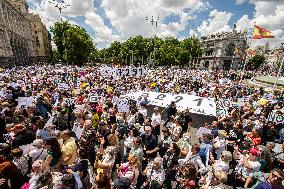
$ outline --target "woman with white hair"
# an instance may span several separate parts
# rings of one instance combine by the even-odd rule
[[[219,159],[222,151],[224,151],[226,147],[226,142],[227,132],[224,130],[220,130],[218,131],[218,135],[213,141],[213,146],[215,150],[215,152],[217,159]]]
[[[165,180],[165,172],[162,166],[162,158],[160,157],[156,157],[153,161],[153,162],[148,163],[148,165],[146,169],[145,169],[143,173],[147,176],[147,180],[144,183],[142,187],[142,188],[146,188],[150,187],[153,183],[153,181],[157,181],[159,183],[157,183],[160,187],[161,188]]]
[[[223,171],[227,173],[229,170],[229,164],[232,160],[232,156],[231,152],[227,151],[222,151],[220,157],[221,158],[215,161],[214,159],[211,159],[212,163],[213,162],[215,163],[212,165],[214,170],[217,171]]]

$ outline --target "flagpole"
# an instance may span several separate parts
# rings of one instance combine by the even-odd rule
[[[273,89],[275,89],[277,82],[278,84],[279,77],[281,73],[283,67],[284,57],[284,52],[282,52],[282,59],[280,67],[278,71],[276,80],[273,86]]]
[[[240,81],[242,82],[242,81],[244,77],[245,76],[241,74],[244,73],[247,63],[248,55],[247,49],[249,48],[250,44],[249,37],[248,36],[248,32],[247,34],[247,44],[248,42],[246,50],[246,56],[244,62],[245,60],[243,67],[243,68],[240,75],[241,75]]]

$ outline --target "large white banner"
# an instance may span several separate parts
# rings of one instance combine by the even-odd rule
[[[182,94],[175,94],[175,95],[167,93],[165,93],[145,92],[141,91],[142,92],[137,92],[124,95],[122,97],[130,98],[131,99],[136,100],[141,96],[146,96],[149,101],[151,105],[153,105],[161,107],[165,107],[169,106],[172,101],[174,101],[178,110],[184,110],[188,109],[191,113],[203,114],[204,115],[216,116],[216,104],[214,100],[215,99],[201,97],[192,95]]]
[[[143,67],[124,68],[114,68],[106,66],[102,66],[104,67],[101,67],[100,72],[103,77],[122,77],[138,77],[145,76],[146,74],[145,68]]]
[[[115,73],[117,77],[138,77],[145,76],[145,71],[144,67],[138,67],[134,68],[115,68]]]

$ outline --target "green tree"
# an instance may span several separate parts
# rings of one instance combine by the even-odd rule
[[[68,30],[71,24],[66,21],[61,21],[63,22],[57,22],[51,27],[51,31],[53,34],[53,38],[55,45],[56,43],[58,54],[58,59],[62,61],[64,61],[64,57],[66,46],[65,42],[66,40],[66,30]]]
[[[264,56],[262,55],[256,55],[250,59],[249,60],[247,64],[246,68],[250,70],[254,70],[260,68],[264,63],[265,65],[266,60]]]
[[[53,33],[54,37],[54,41],[57,47],[59,56],[61,60],[65,62],[67,61],[72,64],[82,65],[83,64],[90,60],[89,59],[92,52],[95,51],[95,47],[93,43],[92,39],[85,29],[81,28],[80,26],[74,25],[71,24],[66,21],[62,22],[56,22],[52,28],[51,26],[51,30]]]
[[[202,56],[202,55],[204,51],[201,44],[199,39],[195,37],[191,37],[186,39],[185,39],[181,42],[180,47],[179,62],[180,60],[181,65],[186,65],[190,62],[191,62],[196,58]]]

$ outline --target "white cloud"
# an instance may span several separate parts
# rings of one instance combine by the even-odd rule
[[[247,1],[245,0],[236,0],[236,5],[241,5],[245,2]]]
[[[111,40],[112,30],[110,28],[106,27],[104,23],[102,18],[95,12],[88,12],[85,17],[86,17],[85,23],[92,27],[92,29],[96,32],[96,36],[95,41],[98,42],[104,41],[109,42],[110,38]]]
[[[210,12],[210,13],[208,21],[203,21],[203,22],[198,29],[202,36],[206,36],[211,34],[214,33],[224,31],[224,32],[231,31],[231,29],[229,25],[228,24],[229,21],[233,15],[232,13],[224,11],[225,12],[219,11],[218,11],[215,9]]]
[[[237,27],[236,28],[237,31],[247,31],[253,27],[253,23],[248,17],[248,15],[243,15],[242,18],[239,19],[236,24]]]
[[[124,40],[132,36],[139,35],[143,35],[147,37],[152,36],[156,34],[161,37],[173,36],[177,36],[178,33],[186,28],[187,21],[193,18],[193,13],[197,11],[201,11],[208,8],[208,4],[201,0],[158,0],[154,1],[150,0],[139,1],[135,0],[126,0],[122,1],[112,0],[102,0],[102,5],[108,18],[113,26],[119,29],[121,34],[120,38]],[[163,24],[165,17],[176,14],[179,18],[179,21],[167,24]],[[146,16],[150,17],[153,16],[155,21],[159,16],[159,23],[157,28],[151,25],[150,21],[146,21]]]
[[[121,1],[115,0],[102,0],[101,3],[106,18],[98,14],[98,10],[94,7],[93,0],[65,0],[66,4],[71,5],[62,11],[63,19],[67,18],[66,16],[72,17],[83,16],[85,17],[85,24],[89,25],[95,32],[94,41],[101,44],[104,41],[108,43],[114,40],[125,40],[136,35],[142,35],[148,37],[152,36],[155,34],[161,37],[178,36],[179,32],[186,28],[189,20],[194,18],[194,13],[206,10],[211,6],[204,0],[154,0],[156,1],[148,0],[141,1],[133,0],[125,0]],[[32,12],[38,13],[48,28],[53,25],[56,21],[60,20],[60,16],[58,10],[51,4],[47,1],[39,0],[28,0],[29,4],[32,4]],[[171,15],[175,15],[178,16],[179,20],[165,25],[165,18]],[[151,25],[150,21],[146,21],[146,16],[150,17],[153,16],[156,21],[159,16],[158,28]],[[112,31],[113,27],[117,29],[119,35],[115,32]],[[111,26],[106,25],[106,21],[109,21]]]

